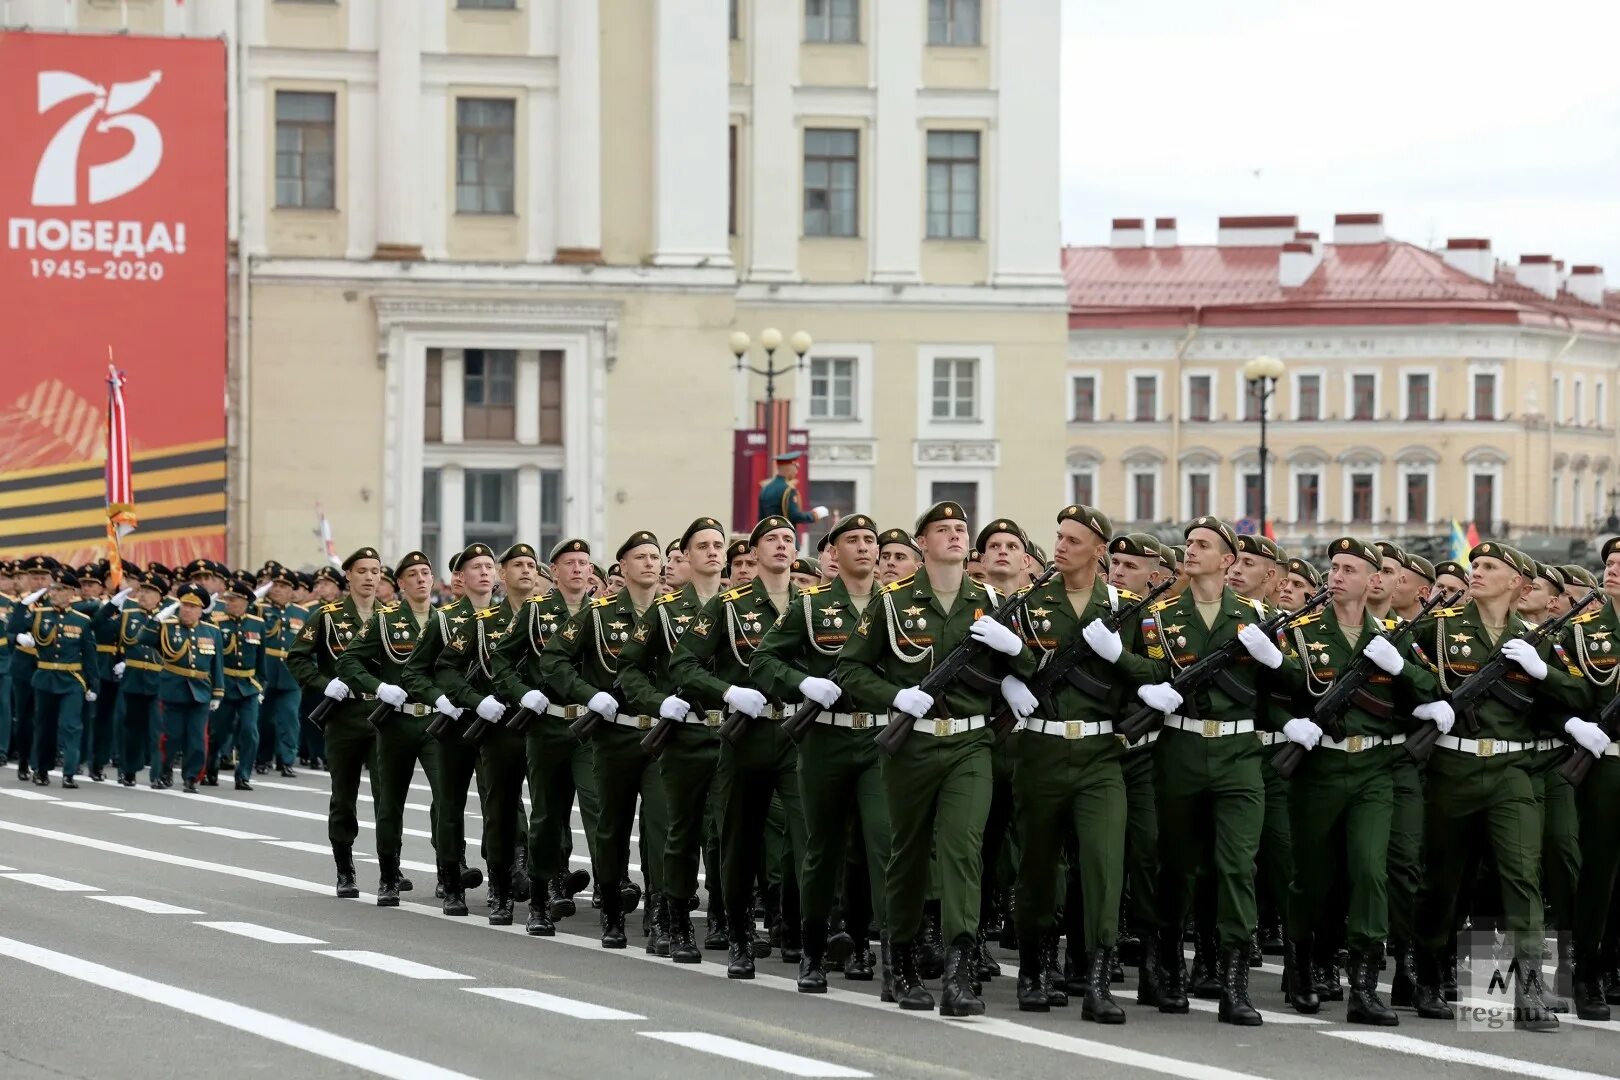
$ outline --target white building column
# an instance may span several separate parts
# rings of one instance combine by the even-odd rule
[[[798,238],[801,228],[802,134],[793,116],[793,86],[798,76],[798,51],[802,33],[798,3],[762,2],[751,5],[747,44],[751,52],[752,96],[747,140],[748,158],[738,166],[747,171],[749,200],[743,230],[749,243],[748,278],[754,281],[795,281],[799,277],[797,265]]]
[[[71,29],[77,26],[77,5],[60,0],[11,0],[9,9],[11,26],[25,26],[37,31]]]
[[[540,430],[540,361],[539,350],[519,350],[516,359],[514,387],[515,425],[515,441],[522,445],[538,445]],[[538,485],[535,494],[538,500]]]
[[[538,543],[541,511],[541,471],[538,465],[526,464],[517,469],[515,534],[516,542]]]
[[[421,79],[421,35],[424,4],[412,2],[377,4],[378,75],[377,88],[377,181],[375,187],[377,226],[375,258],[393,260],[418,260],[422,258],[422,226],[419,187],[427,179],[443,174],[437,166],[421,167],[422,155],[418,153]]]
[[[731,266],[727,219],[729,82],[727,6],[720,0],[657,0],[654,53],[654,264],[666,266]]]
[[[456,464],[447,464],[440,467],[440,558],[447,563],[450,556],[465,548],[465,472],[463,466]],[[435,567],[436,572],[446,572],[447,567]]]
[[[565,0],[557,5],[557,49],[558,77],[555,140],[540,150],[551,157],[555,171],[556,199],[555,260],[564,263],[601,263],[601,94],[599,0]],[[538,11],[531,11],[531,21],[539,21]]]
[[[239,165],[240,144],[244,141],[238,94],[238,46],[237,7],[235,3],[204,3],[165,8],[165,32],[172,35],[187,34],[198,37],[216,37],[224,39],[227,61],[227,129],[231,134],[227,146],[228,170],[228,239],[238,241]],[[73,9],[71,4],[51,4],[54,9]]]
[[[441,353],[441,442],[448,444],[458,444],[464,442],[464,350],[459,348],[444,348]]]
[[[873,5],[873,46],[876,70],[875,128],[870,139],[875,178],[866,188],[873,193],[874,211],[870,217],[872,236],[872,281],[879,283],[912,283],[919,280],[923,170],[920,149],[924,136],[917,124],[917,91],[922,83],[922,51],[918,43],[925,39],[925,5],[904,2]]]
[[[996,84],[998,102],[997,123],[992,135],[994,166],[987,176],[993,200],[990,237],[992,257],[991,284],[1001,286],[1062,286],[1059,171],[1060,117],[1060,38],[1052,31],[1061,24],[1061,0],[1021,0],[997,5],[998,17],[994,40]]]

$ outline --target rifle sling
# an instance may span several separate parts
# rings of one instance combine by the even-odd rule
[[[1374,695],[1364,686],[1356,689],[1351,696],[1352,704],[1379,719],[1390,719],[1394,714],[1394,708],[1393,704]]]
[[[1530,709],[1533,703],[1530,697],[1519,692],[1500,679],[1492,682],[1488,688],[1489,693],[1499,702],[1509,708],[1521,713]]]
[[[1256,705],[1257,697],[1255,689],[1244,685],[1236,679],[1228,669],[1223,669],[1215,675],[1214,684],[1229,696],[1239,703],[1252,709]]]
[[[1063,678],[1070,686],[1091,698],[1101,701],[1107,700],[1113,688],[1108,684],[1086,672],[1077,665],[1068,669],[1064,674]]]

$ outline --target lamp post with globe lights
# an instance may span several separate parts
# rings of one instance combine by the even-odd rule
[[[1264,535],[1268,518],[1267,507],[1268,448],[1267,444],[1269,400],[1275,392],[1277,382],[1285,373],[1285,365],[1278,358],[1263,354],[1250,360],[1243,366],[1243,374],[1258,405],[1259,433],[1259,512],[1258,533]]]
[[[788,372],[802,370],[803,360],[813,344],[812,336],[803,330],[795,331],[787,341],[795,356],[795,362],[777,367],[774,356],[783,343],[783,334],[775,327],[769,327],[760,332],[759,341],[766,355],[764,367],[755,367],[745,363],[745,358],[752,343],[750,336],[742,330],[731,332],[729,344],[736,361],[736,369],[739,373],[747,371],[765,378],[765,429],[767,454],[774,454],[773,408],[775,378]]]

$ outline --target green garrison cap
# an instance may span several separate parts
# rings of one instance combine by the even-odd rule
[[[1026,533],[1014,522],[1007,518],[994,519],[979,532],[974,544],[975,549],[982,553],[987,550],[988,540],[999,532],[1014,536],[1027,550],[1029,543]]]
[[[1205,515],[1194,519],[1187,524],[1183,531],[1184,539],[1197,529],[1208,529],[1217,533],[1223,542],[1234,555],[1239,552],[1238,539],[1234,529],[1230,524],[1212,515]],[[1179,561],[1184,561],[1184,553]]]
[[[1111,541],[1108,548],[1109,554],[1123,554],[1129,556],[1158,559],[1162,556],[1157,542],[1145,534],[1135,533],[1118,536]]]
[[[786,518],[779,515],[770,515],[761,519],[753,528],[750,534],[748,542],[750,547],[757,546],[764,536],[774,531],[785,529],[793,532],[794,527]]]
[[[1567,584],[1567,580],[1559,567],[1543,564],[1536,562],[1535,567],[1535,576],[1547,581],[1553,588],[1555,592],[1563,592]]]
[[[1432,584],[1437,576],[1435,566],[1423,557],[1410,553],[1406,553],[1403,564],[1406,568]]]
[[[828,533],[824,539],[828,545],[833,543],[846,534],[856,531],[870,531],[875,537],[879,534],[875,522],[869,516],[862,514],[854,514],[842,518]]]
[[[1600,553],[1600,560],[1606,562],[1610,554],[1617,550],[1620,550],[1620,535],[1609,539],[1602,545]]]
[[[531,545],[524,543],[514,543],[499,556],[498,561],[503,564],[517,558],[527,557],[539,562],[535,549]]]
[[[1109,539],[1112,532],[1111,520],[1097,508],[1079,504],[1071,504],[1059,512],[1056,519],[1058,524],[1068,521],[1075,521],[1093,532],[1106,543]]]
[[[712,517],[699,517],[692,522],[681,535],[679,543],[682,550],[687,549],[696,535],[704,531],[717,531],[724,540],[725,532],[718,520]]]
[[[1599,583],[1595,575],[1585,568],[1577,565],[1570,564],[1557,567],[1563,574],[1568,585],[1594,589],[1599,587]]]
[[[1521,560],[1522,556],[1510,546],[1494,540],[1486,540],[1476,545],[1469,553],[1470,564],[1482,557],[1495,559],[1505,564],[1516,573],[1525,573]]]
[[[939,521],[962,521],[964,525],[968,524],[967,516],[961,505],[953,501],[945,500],[936,503],[927,509],[917,520],[914,532],[920,536],[929,525]]]
[[[790,568],[790,573],[809,575],[819,577],[821,573],[820,563],[815,559],[807,557],[799,557],[794,560]]]
[[[878,539],[880,550],[884,547],[897,544],[908,547],[915,553],[920,555],[920,551],[912,534],[902,528],[891,528],[880,533]]]
[[[347,557],[340,566],[343,571],[347,572],[358,562],[365,559],[372,559],[381,562],[380,556],[375,548],[369,546],[358,549]]]
[[[1364,560],[1376,571],[1382,568],[1382,557],[1379,549],[1358,538],[1345,536],[1336,539],[1328,546],[1329,556],[1347,555]]]
[[[1405,566],[1406,552],[1397,545],[1389,541],[1380,540],[1373,544],[1382,558],[1390,558]]]
[[[1453,560],[1445,560],[1434,564],[1435,579],[1443,575],[1450,575],[1467,582],[1470,576],[1469,570],[1463,563]]]
[[[1312,563],[1299,558],[1291,558],[1286,565],[1286,573],[1297,575],[1306,581],[1314,588],[1320,586],[1320,573]]]
[[[658,540],[652,532],[644,530],[639,530],[630,535],[618,548],[615,555],[616,560],[622,561],[627,553],[638,547],[646,545],[658,546]]]
[[[588,542],[579,538],[567,538],[554,545],[549,554],[548,562],[555,562],[564,555],[577,552],[589,556],[591,552]]]
[[[411,551],[401,558],[394,568],[394,573],[396,578],[412,567],[419,565],[431,566],[431,562],[422,551]]]
[[[473,559],[481,557],[487,557],[494,561],[495,555],[492,549],[486,544],[479,542],[468,545],[462,552],[456,568],[460,568]]]

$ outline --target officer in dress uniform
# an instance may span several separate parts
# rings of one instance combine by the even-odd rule
[[[811,523],[828,517],[830,512],[826,507],[818,506],[807,511],[800,508],[796,484],[802,452],[792,451],[774,457],[775,476],[762,487],[758,505],[760,519],[772,516],[784,517],[794,526]]]
[[[33,780],[39,786],[49,785],[49,771],[53,762],[48,747],[53,734],[63,759],[63,787],[74,788],[82,738],[82,723],[85,704],[97,698],[89,680],[96,679],[97,654],[89,617],[73,608],[80,581],[73,570],[59,566],[52,572],[46,596],[13,613],[11,626],[18,645],[35,650],[36,659],[30,682],[35,708],[33,739]]]
[[[257,597],[251,579],[236,577],[231,580],[222,594],[223,610],[215,612],[214,622],[222,637],[222,671],[226,693],[210,720],[209,758],[204,785],[217,786],[222,755],[228,746],[236,753],[235,790],[252,791],[249,781],[257,752],[260,702],[267,659],[264,655],[265,625],[261,617],[249,609]]]
[[[17,564],[10,560],[0,559],[0,767],[8,762],[13,721],[13,696],[11,670],[14,649],[9,628],[9,621],[18,599],[16,591]]]
[[[159,742],[161,719],[158,704],[162,664],[155,645],[142,643],[142,630],[155,616],[169,587],[169,580],[149,570],[137,578],[134,604],[128,604],[119,612],[116,637],[121,656],[117,669],[120,686],[116,725],[122,736],[119,782],[124,786],[133,787],[143,762],[149,767],[149,778],[154,788],[163,786]]]
[[[24,782],[30,780],[36,698],[32,683],[39,655],[27,630],[33,607],[46,595],[53,573],[60,565],[52,556],[33,555],[23,559],[18,568],[20,601],[13,608],[7,625],[12,644],[13,743],[18,762],[18,780]]]
[[[263,692],[259,773],[267,773],[273,762],[283,778],[294,778],[298,775],[291,766],[298,755],[299,741],[301,690],[286,661],[309,616],[306,609],[294,603],[293,598],[299,583],[297,573],[276,564],[266,564],[269,591],[258,605],[258,614],[264,624],[263,653]]]
[[[181,760],[183,787],[188,794],[197,792],[197,780],[204,770],[206,730],[209,713],[218,707],[224,693],[221,634],[203,615],[212,599],[203,585],[187,582],[176,591],[176,600],[143,626],[138,643],[154,648],[164,669],[159,676],[159,696],[164,722],[166,743]]]

